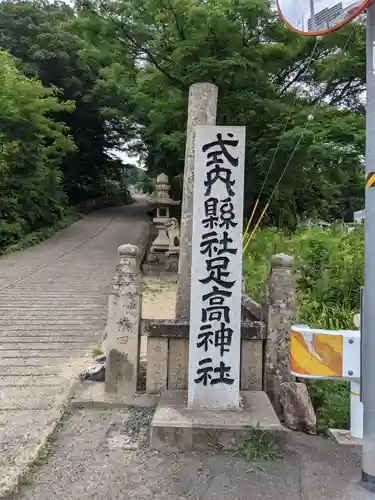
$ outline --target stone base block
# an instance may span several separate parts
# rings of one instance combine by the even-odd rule
[[[170,283],[174,284],[178,282],[178,274],[174,273],[169,273],[167,274],[158,274],[154,275],[144,274],[143,277],[143,283],[157,283],[162,282],[163,284],[166,283]]]
[[[155,275],[174,274],[178,272],[179,253],[170,253],[166,252],[154,253],[150,253],[147,258],[147,260],[143,267],[145,275]]]
[[[187,408],[187,391],[163,391],[151,425],[151,434],[150,445],[152,449],[167,450],[207,450],[213,447],[213,441],[220,442],[220,448],[226,450],[235,450],[236,444],[248,427],[258,427],[271,433],[283,442],[288,431],[281,425],[266,394],[261,391],[245,391],[240,393],[243,400],[243,408],[238,410],[193,410]]]
[[[362,446],[363,442],[362,439],[352,437],[349,430],[337,429],[329,429],[329,434],[339,445],[352,446]]]
[[[75,392],[72,402],[73,407],[80,408],[98,408],[102,409],[131,407],[148,408],[154,407],[158,404],[159,396],[157,395],[152,395],[144,393],[127,394],[119,393],[111,393],[105,392],[105,383],[93,382],[91,383],[83,383]]]

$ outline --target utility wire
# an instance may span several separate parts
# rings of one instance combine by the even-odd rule
[[[245,253],[255,232],[259,226],[265,214],[280,183],[285,174],[287,169],[291,162],[300,144],[309,122],[309,120],[306,120],[305,126],[304,126],[293,150],[278,180],[255,226],[253,230],[250,234],[245,244],[243,249],[243,253]],[[354,32],[354,25],[345,43],[343,49],[344,53],[349,43]],[[327,82],[327,88],[333,77],[335,72],[336,67],[335,65]],[[322,99],[322,97],[315,103],[315,107],[319,105]],[[285,127],[283,132],[285,132]]]
[[[248,222],[244,233],[243,240],[245,240],[257,208],[260,202],[260,198],[264,189],[272,168],[281,144],[281,137],[285,132],[289,123],[293,110],[297,101],[297,92],[292,103],[283,131],[280,136],[274,153],[258,196],[252,212]],[[305,68],[299,77],[303,77],[308,71],[313,60],[314,55],[318,45],[318,38],[316,38],[314,46],[312,51],[309,57],[308,63]]]

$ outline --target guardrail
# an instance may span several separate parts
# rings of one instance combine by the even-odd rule
[[[361,339],[359,330],[339,330],[335,331],[311,328],[307,325],[294,325],[291,329],[291,349],[290,366],[292,375],[300,378],[313,379],[350,380],[350,434],[352,438],[363,439],[363,407],[360,394],[361,362]]]

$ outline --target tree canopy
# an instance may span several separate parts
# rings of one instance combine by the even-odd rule
[[[14,60],[4,52],[0,52],[0,130],[0,245],[14,243],[23,234],[52,223],[60,218],[66,201],[61,184],[61,174],[59,168],[65,156],[74,152],[75,147],[66,125],[52,119],[56,114],[73,112],[75,106],[71,103],[60,103],[54,90],[44,88],[40,82],[26,77],[17,68]]]
[[[69,127],[76,146],[75,153],[66,157],[62,165],[64,187],[72,203],[76,203],[99,193],[102,179],[113,164],[107,151],[130,138],[130,128],[125,125],[126,117],[125,113],[117,114],[111,95],[105,94],[101,89],[102,72],[112,65],[113,55],[110,48],[99,42],[97,48],[91,43],[89,30],[95,31],[97,37],[101,36],[101,26],[91,22],[89,16],[79,23],[74,9],[64,3],[8,1],[0,4],[0,47],[19,59],[21,68],[25,75],[39,79],[45,87],[60,89],[60,101],[74,101],[75,107],[71,113],[62,112],[59,118]],[[80,32],[84,21],[85,33]]]
[[[170,176],[181,174],[183,167],[188,87],[199,81],[210,81],[219,87],[218,124],[247,126],[245,211],[251,211],[271,164],[272,168],[261,197],[264,207],[286,165],[287,169],[268,212],[269,221],[294,226],[299,217],[313,217],[334,218],[343,216],[349,208],[361,208],[362,203],[364,138],[365,30],[363,23],[359,22],[317,41],[293,33],[281,23],[266,0],[142,0],[136,1],[119,0],[90,5],[98,18],[106,20],[125,54],[135,60],[134,75],[118,82],[124,100],[131,103],[134,120],[139,126],[139,149],[151,174],[166,171]]]
[[[34,137],[34,149],[42,154],[37,145],[39,140],[48,150],[48,168],[55,172],[55,187],[67,204],[74,204],[101,193],[107,180],[119,180],[124,167],[108,153],[113,148],[127,148],[129,153],[139,154],[151,178],[163,171],[171,178],[183,173],[188,91],[190,84],[206,81],[217,84],[219,92],[217,124],[247,126],[246,152],[245,215],[250,213],[258,196],[263,208],[280,180],[267,214],[266,222],[294,228],[300,218],[342,218],[349,210],[362,208],[364,133],[365,49],[365,27],[361,20],[318,40],[297,35],[282,24],[267,0],[77,0],[75,4],[59,2],[8,0],[0,4],[0,49],[10,55],[2,54],[4,65],[17,81],[35,90],[27,95],[32,107],[42,101],[53,108],[38,109],[50,127]],[[11,150],[17,141],[7,127],[10,120],[8,106],[1,110],[1,132],[9,135],[2,145],[1,184],[14,182]],[[27,104],[16,97],[17,87],[10,83],[7,92],[13,95],[14,109],[13,118],[23,122]],[[25,177],[38,170],[39,160],[30,155],[17,166]],[[59,135],[53,142],[50,130]],[[2,222],[6,219],[2,208],[0,215]],[[55,157],[51,152],[53,148],[60,153]],[[56,206],[61,201],[56,191]]]

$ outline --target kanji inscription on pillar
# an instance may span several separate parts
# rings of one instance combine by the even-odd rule
[[[239,391],[240,377],[242,266],[242,245],[245,133],[245,127],[209,126],[195,126],[195,177],[194,181],[191,286],[191,299],[190,320],[188,406],[207,408],[238,408],[240,399]]]

